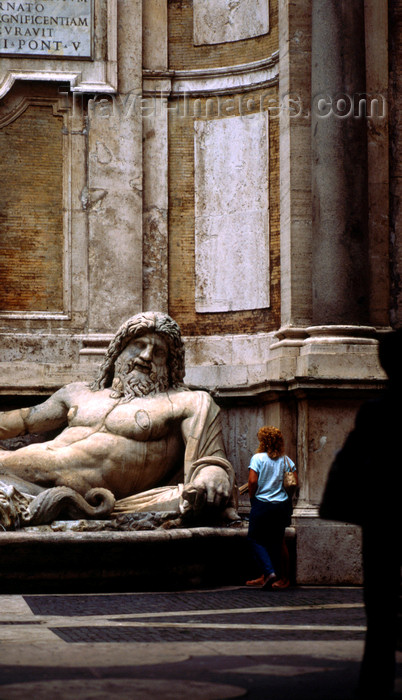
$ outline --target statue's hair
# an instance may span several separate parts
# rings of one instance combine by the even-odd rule
[[[258,431],[257,436],[259,443],[258,453],[265,452],[273,459],[276,459],[284,453],[284,441],[282,433],[278,428],[271,426],[264,426]]]
[[[182,384],[185,372],[184,359],[184,347],[179,326],[170,316],[161,312],[145,312],[134,315],[122,324],[108,347],[104,361],[101,366],[97,377],[91,386],[92,391],[106,388],[112,385],[115,363],[119,355],[130,341],[150,332],[154,332],[163,337],[167,342],[169,350],[168,364],[169,378],[169,386],[176,388]]]

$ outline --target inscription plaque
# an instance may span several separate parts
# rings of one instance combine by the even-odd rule
[[[93,0],[42,0],[38,2],[0,1],[0,55],[21,56],[44,58],[81,59],[92,59],[93,11]]]

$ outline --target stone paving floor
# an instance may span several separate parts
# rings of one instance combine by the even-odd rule
[[[282,591],[268,592],[242,587],[211,590],[184,591],[169,593],[0,595],[0,700],[71,700],[221,700],[244,697],[253,700],[346,700],[351,697],[356,683],[363,646],[365,622],[361,588],[299,587]],[[397,697],[402,698],[402,653],[398,653]]]

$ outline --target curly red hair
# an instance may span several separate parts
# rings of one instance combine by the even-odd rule
[[[274,460],[284,454],[284,441],[283,436],[280,430],[273,426],[264,426],[258,431],[257,436],[259,442],[258,453],[265,452]]]

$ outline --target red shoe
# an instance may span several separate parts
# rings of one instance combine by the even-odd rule
[[[265,578],[264,575],[262,575],[258,578],[253,580],[246,581],[246,586],[255,587],[262,587],[262,586],[264,583]]]
[[[272,584],[272,589],[285,589],[289,587],[290,583],[289,579],[285,578],[283,578],[276,581]]]

